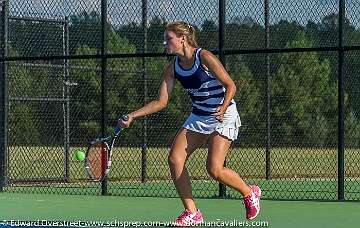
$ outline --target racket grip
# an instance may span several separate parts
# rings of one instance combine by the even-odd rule
[[[118,136],[121,130],[121,127],[120,126],[116,126],[114,129],[114,132],[115,136]]]
[[[114,130],[114,132],[116,136],[119,135],[120,131],[121,131],[121,127],[118,125],[117,125]],[[124,121],[128,121],[129,119],[128,115],[122,115],[121,120]]]

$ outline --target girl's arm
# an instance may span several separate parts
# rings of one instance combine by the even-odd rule
[[[174,64],[172,60],[167,66],[165,69],[164,73],[164,77],[159,89],[159,94],[157,99],[150,102],[145,105],[139,109],[128,114],[129,118],[129,120],[125,122],[123,120],[121,124],[124,127],[129,127],[132,121],[136,119],[137,118],[145,116],[150,114],[155,113],[163,109],[167,106],[169,98],[174,86],[175,81],[174,78],[174,67],[173,69]]]
[[[223,117],[223,115],[225,112],[230,103],[234,96],[236,91],[236,87],[235,84],[221,63],[212,53],[206,50],[202,50],[201,53],[201,60],[203,64],[219,81],[226,89],[224,100],[223,104],[218,107],[217,112],[213,115],[215,115],[217,119],[222,121]]]

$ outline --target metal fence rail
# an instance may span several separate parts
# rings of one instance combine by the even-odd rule
[[[165,23],[175,20],[184,20],[195,26],[200,46],[215,53],[226,67],[238,87],[235,97],[243,123],[239,140],[234,143],[225,164],[236,171],[249,182],[255,182],[262,186],[265,198],[280,199],[360,200],[359,170],[360,150],[359,54],[360,46],[359,2],[353,0],[299,1],[264,0],[248,1],[223,0],[215,1],[97,0],[87,4],[81,0],[30,1],[25,5],[18,1],[2,0],[0,20],[0,191],[70,194],[104,194],[138,196],[176,196],[167,166],[167,154],[173,138],[191,109],[186,93],[176,86],[167,109],[138,121],[120,137],[115,148],[112,168],[109,178],[101,183],[92,183],[87,178],[82,164],[73,158],[74,150],[86,147],[88,142],[97,135],[109,131],[121,114],[129,112],[156,98],[163,69],[171,57],[163,53],[163,35]],[[206,147],[193,154],[187,165],[192,178],[194,195],[198,197],[241,197],[238,193],[212,180],[205,170]]]

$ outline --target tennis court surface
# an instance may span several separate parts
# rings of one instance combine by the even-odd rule
[[[170,222],[182,211],[180,200],[175,198],[100,196],[37,194],[0,193],[0,219],[3,223],[0,227],[42,227],[46,226],[59,227],[137,227],[155,227],[159,225],[166,226],[166,222]],[[244,218],[244,209],[240,200],[230,199],[197,199],[198,205],[205,217],[207,227],[270,227],[274,228],[299,227],[317,228],[322,227],[332,228],[343,227],[358,227],[360,220],[358,213],[360,209],[360,204],[356,202],[297,201],[282,201],[262,200],[262,209],[260,214],[254,222],[247,222]]]

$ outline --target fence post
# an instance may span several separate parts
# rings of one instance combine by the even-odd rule
[[[143,183],[147,181],[147,117],[146,115],[143,119],[143,141],[142,150],[141,169],[141,180]],[[143,40],[143,54],[145,54],[147,49],[147,19],[148,21],[147,14],[147,0],[142,0],[142,18]],[[142,62],[142,67],[143,69],[142,74],[143,78],[144,100],[144,106],[147,102],[148,94],[147,78],[146,61],[146,57],[143,57]]]
[[[344,200],[344,158],[344,92],[344,61],[345,57],[344,42],[344,33],[345,11],[345,0],[339,0],[339,38],[338,36],[339,41],[338,52],[338,90],[338,200]]]
[[[266,112],[267,118],[267,126],[266,147],[266,170],[265,168],[266,175],[265,173],[266,177],[267,180],[271,179],[271,150],[270,152],[271,146],[271,107],[270,86],[270,54],[266,52],[266,62],[267,90],[266,95],[267,93],[267,114]],[[264,6],[265,6],[264,10],[265,14],[264,13],[265,21],[265,48],[269,50],[270,43],[269,34],[270,36],[269,23],[269,0],[264,0]]]
[[[70,93],[69,89],[70,85],[69,76],[69,60],[64,58],[63,63],[63,72],[64,76],[63,81],[64,79],[63,86],[63,96],[64,130],[64,146],[65,168],[65,181],[67,182],[69,181],[70,171],[70,163],[69,159],[70,153],[70,101]],[[69,55],[69,21],[68,17],[65,17],[65,20],[63,26],[63,53],[65,56]]]
[[[107,116],[106,111],[106,101],[107,93],[106,95],[107,85],[107,81],[106,83],[107,75],[107,59],[105,55],[107,54],[107,48],[106,44],[107,38],[106,34],[107,18],[107,0],[101,0],[101,133],[103,137],[106,133]],[[101,193],[102,195],[106,195],[108,194],[107,187],[107,178],[106,178],[102,181],[101,186]]]
[[[0,192],[4,191],[4,188],[6,184],[6,167],[7,161],[6,163],[7,153],[7,114],[8,114],[7,110],[8,106],[7,101],[8,101],[7,96],[7,69],[5,61],[1,61],[0,64]],[[0,58],[3,59],[7,56],[7,44],[8,12],[7,13],[8,7],[8,1],[6,0],[1,1],[0,30]]]
[[[225,0],[219,0],[219,59],[222,64],[223,64],[224,68],[226,68],[225,49],[225,8],[226,4]],[[226,197],[226,187],[224,184],[220,183],[219,184],[219,197],[223,197],[222,198]],[[226,165],[226,158],[224,162],[224,168]]]

